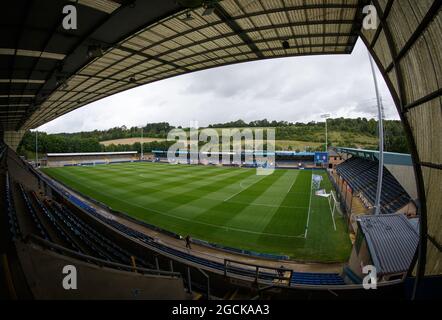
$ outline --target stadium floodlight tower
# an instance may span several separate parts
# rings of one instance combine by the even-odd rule
[[[379,146],[379,159],[378,180],[376,196],[375,205],[375,210],[374,214],[379,216],[381,208],[381,199],[383,180],[384,153],[384,136],[383,123],[384,113],[381,96],[380,96],[378,84],[374,62],[369,52],[369,59],[373,78],[376,96],[378,111],[378,124]]]
[[[144,157],[143,142],[143,126],[141,126],[140,129],[141,129],[141,133],[140,148],[140,160],[142,161]]]
[[[328,150],[328,132],[327,123],[327,119],[331,118],[331,114],[322,114],[321,117],[323,119],[325,119],[325,152],[329,151]]]

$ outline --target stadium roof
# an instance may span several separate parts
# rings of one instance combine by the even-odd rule
[[[47,157],[65,157],[84,156],[97,156],[116,155],[133,155],[139,153],[136,151],[123,151],[121,152],[97,152],[77,153],[49,153],[48,152]]]
[[[37,127],[68,112],[91,102],[124,90],[177,75],[228,64],[264,59],[302,55],[345,54],[351,53],[358,38],[362,40],[373,57],[389,88],[397,108],[409,142],[415,170],[420,201],[422,245],[417,269],[420,276],[442,274],[442,221],[440,189],[442,178],[442,44],[441,1],[353,0],[173,0],[85,0],[71,1],[78,8],[78,30],[66,30],[62,28],[62,9],[68,2],[64,0],[43,1],[15,0],[2,2],[0,38],[0,134],[8,145],[15,149],[22,138],[24,130]],[[362,28],[363,7],[371,3],[375,6],[379,24],[376,29]]]
[[[415,228],[403,214],[389,214],[388,215],[366,216],[362,216],[358,217],[359,224],[364,235],[374,264],[377,269],[378,275],[391,274],[407,272],[411,264],[416,251],[419,240],[419,236]]]
[[[161,0],[132,2],[120,0],[78,1],[78,30],[64,30],[61,25],[62,9],[67,1],[42,1],[38,2],[15,0],[14,5],[0,13],[0,18],[7,26],[3,35],[0,56],[2,64],[12,66],[0,78],[0,105],[4,112],[0,112],[0,121],[10,129],[35,128],[72,110],[112,94],[144,84],[186,73],[222,65],[268,58],[322,54],[351,54],[358,37],[362,14],[361,1],[279,1],[226,0],[215,3],[213,14],[204,15],[205,9],[201,7],[189,10],[177,4],[184,1]],[[87,50],[91,52],[98,47],[105,53],[101,57],[89,58]]]
[[[325,154],[322,152],[305,152],[283,151],[279,151],[271,152],[260,150],[245,150],[240,152],[240,153],[267,156],[301,156],[312,157],[318,154]],[[206,152],[201,152],[203,154],[208,154],[217,155],[215,154],[224,155],[234,155],[239,153],[232,151],[228,152],[218,152],[214,151]],[[199,152],[192,152],[180,150],[175,153],[180,154],[194,154]],[[161,154],[165,154],[168,152],[164,150],[152,150],[153,153]]]
[[[384,152],[384,164],[396,165],[411,166],[413,165],[412,159],[410,154],[405,154],[388,152]],[[335,150],[340,153],[344,153],[349,154],[367,159],[372,160],[378,161],[379,157],[379,151],[373,150],[369,150],[349,148],[335,147]]]

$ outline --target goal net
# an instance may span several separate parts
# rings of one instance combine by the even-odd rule
[[[314,192],[315,196],[318,196],[327,199],[329,206],[334,228],[336,231],[335,215],[338,214],[343,215],[340,211],[340,205],[334,192],[332,191],[331,190],[329,194],[327,191],[324,187],[321,187],[321,182],[323,181],[323,177],[322,176],[313,174],[312,177],[312,192]]]
[[[326,201],[328,202],[334,230],[337,230],[336,226],[335,217],[337,213],[341,215],[340,209],[340,205],[334,192],[332,191],[327,191],[326,187],[323,183],[324,178],[322,175],[312,174],[311,183],[311,188],[307,219],[307,221],[304,234],[304,238],[307,238],[308,230],[309,226],[310,216],[313,211],[318,209],[323,210],[327,208],[325,202]]]

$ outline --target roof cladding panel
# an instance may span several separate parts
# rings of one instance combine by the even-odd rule
[[[343,54],[351,52],[357,35],[352,28],[357,10],[361,9],[359,0],[309,1],[293,1],[271,0],[267,1],[245,0],[224,0],[217,3],[213,14],[203,16],[204,8],[180,11],[141,28],[118,43],[110,46],[102,57],[95,58],[76,73],[97,79],[91,82],[92,87],[100,81],[108,80],[107,85],[99,87],[100,94],[112,94],[132,87],[185,73],[229,64],[266,58],[318,54]],[[97,99],[93,97],[87,100],[79,94],[86,87],[75,81],[67,79],[68,89],[76,94],[64,99],[65,91],[60,89],[61,95],[53,92],[46,98],[53,103],[42,103],[37,110],[24,123],[23,128],[33,128],[46,122],[56,110],[53,101],[72,101],[72,105],[64,107],[63,112],[75,109]],[[79,1],[84,5],[90,5],[90,1]],[[289,42],[289,47],[282,46],[284,41]],[[74,73],[69,78],[75,78]]]

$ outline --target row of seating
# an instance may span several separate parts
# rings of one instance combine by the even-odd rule
[[[125,264],[131,264],[131,256],[135,256],[123,249],[114,242],[109,239],[86,223],[75,215],[68,209],[64,206],[58,203],[53,202],[52,205],[53,210],[63,219],[68,223],[75,227],[79,233],[89,238],[92,243],[100,249],[102,253],[106,256],[108,260]]]
[[[294,272],[292,276],[291,282],[295,284],[314,285],[345,285],[344,279],[339,274],[335,273],[322,274],[316,273]]]
[[[82,252],[82,251],[76,243],[72,236],[65,232],[57,221],[52,212],[49,211],[38,198],[34,192],[32,194],[33,198],[37,205],[44,214],[47,219],[51,224],[53,229],[57,234],[58,238],[63,240],[68,247],[76,251]]]
[[[38,231],[38,235],[42,237],[44,239],[48,241],[52,241],[52,240],[45,228],[43,226],[41,221],[32,205],[30,200],[26,192],[21,184],[18,184],[21,194],[27,209],[27,211],[31,217],[35,227]]]
[[[369,208],[375,204],[376,198],[378,175],[379,165],[378,161],[374,161],[357,157],[352,157],[336,167],[336,171],[348,184],[352,189],[354,195],[361,195],[360,197],[363,203]],[[390,213],[394,213],[406,205],[411,201],[410,197],[401,185],[387,169],[383,169],[383,181],[381,199],[381,212],[385,214]]]
[[[11,186],[8,173],[6,171],[5,180],[5,196],[6,210],[8,217],[9,226],[9,230],[14,240],[20,237],[21,233],[15,209],[14,201],[12,195]]]
[[[58,244],[74,251],[108,261],[127,265],[131,265],[131,257],[133,256],[138,267],[152,267],[143,260],[128,252],[111,240],[90,226],[62,205],[54,201],[42,201],[35,192],[28,193],[21,184],[17,184],[24,202],[26,206],[26,210],[30,217],[37,231],[37,235],[44,239]]]
[[[0,142],[0,160],[4,159],[3,158],[6,154],[7,146],[3,143]]]

